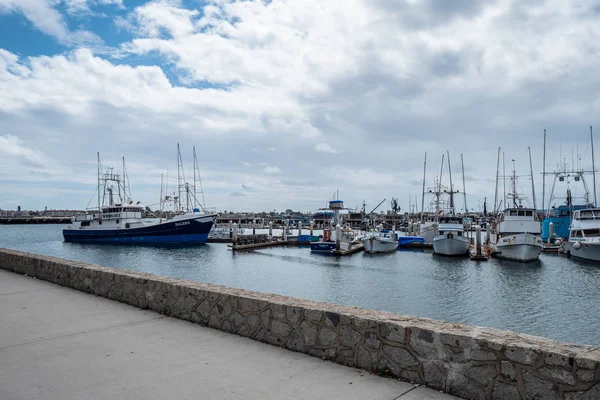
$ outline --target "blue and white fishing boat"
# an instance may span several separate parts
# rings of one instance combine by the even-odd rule
[[[174,197],[176,204],[176,215],[168,220],[147,220],[143,219],[144,208],[139,201],[134,204],[128,187],[124,158],[122,175],[114,172],[112,168],[102,172],[98,154],[98,206],[96,210],[73,217],[72,221],[63,231],[64,240],[68,242],[91,243],[187,245],[204,244],[213,225],[216,215],[200,211],[201,205],[196,199],[196,185],[191,185],[187,183],[180,184],[179,190],[180,196]],[[181,202],[183,189],[186,198],[185,206]],[[194,205],[190,211],[184,207],[190,205]],[[197,163],[195,156],[195,167]]]
[[[568,166],[565,158],[562,159],[559,166],[552,172],[546,172],[546,166],[544,161],[544,167],[543,176],[544,180],[543,187],[545,190],[545,176],[553,176],[553,181],[547,206],[544,210],[544,218],[542,222],[542,230],[541,237],[544,242],[553,243],[557,243],[568,240],[570,236],[570,232],[569,228],[572,222],[572,216],[575,211],[595,208],[596,196],[595,165],[593,143],[593,136],[590,126],[590,141],[592,160],[592,168],[587,170],[583,168],[583,160],[579,155],[576,162],[573,158],[572,165]],[[566,197],[555,196],[555,190],[557,185],[566,186]],[[590,188],[586,180],[586,176],[592,175],[592,186],[594,194],[593,197],[590,192]],[[546,132],[544,132],[544,160],[546,152]],[[561,200],[564,202],[557,206],[555,200]],[[583,188],[583,193],[579,190]],[[552,223],[552,230],[550,227]]]

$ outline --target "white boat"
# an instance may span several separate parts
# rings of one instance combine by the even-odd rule
[[[573,212],[573,216],[570,227],[568,241],[561,242],[561,250],[569,256],[595,261],[600,261],[600,208],[577,210]]]
[[[432,220],[427,220],[423,222],[419,225],[418,237],[419,236],[423,238],[424,243],[428,244],[432,244],[434,238],[437,234],[437,223]]]
[[[538,260],[543,246],[543,242],[541,238],[541,222],[538,217],[536,211],[535,192],[533,178],[533,171],[531,167],[531,155],[529,149],[533,202],[533,208],[523,207],[522,202],[527,198],[517,193],[517,177],[513,159],[513,172],[511,178],[510,191],[507,195],[507,199],[512,203],[512,206],[505,209],[499,217],[495,229],[496,232],[491,235],[490,247],[492,248],[492,255],[498,258],[522,262],[528,262]],[[498,177],[497,175],[496,186],[496,194],[498,189]],[[500,158],[500,147],[498,153],[498,166]]]
[[[452,256],[461,256],[468,255],[470,244],[470,240],[465,236],[466,231],[464,225],[460,217],[447,217],[439,219],[438,223],[438,230],[439,234],[433,238],[433,252],[437,254]]]
[[[538,259],[542,249],[543,243],[541,236],[541,224],[533,208],[509,208],[504,211],[500,218],[495,243],[493,243],[494,250],[493,255],[498,258],[524,262],[534,261]]]
[[[380,229],[375,232],[368,232],[364,237],[360,238],[360,242],[363,244],[365,252],[370,253],[382,253],[393,252],[397,250],[398,246],[398,241],[396,237],[395,232],[385,229]]]

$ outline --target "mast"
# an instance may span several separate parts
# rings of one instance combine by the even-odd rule
[[[496,182],[495,194],[494,207],[494,212],[497,212],[498,208],[498,189],[499,171],[500,153],[501,149],[502,148],[498,147],[497,162]]]
[[[590,136],[591,140],[592,156],[592,162],[593,182],[594,203],[594,207],[598,206],[597,205],[596,188],[596,172],[595,165],[594,150],[593,137],[592,126],[590,126]]]
[[[443,170],[444,161],[444,157],[445,155],[443,153],[441,163],[440,174],[438,184],[438,188],[436,192],[436,211],[435,220],[437,221],[439,216],[440,208],[440,203],[441,185]]]
[[[178,212],[182,212],[181,199],[181,191],[185,184],[185,178],[179,143],[177,143],[178,163],[178,201],[177,199]],[[187,193],[186,189],[186,207],[189,202]]]
[[[165,174],[161,173],[161,184],[160,193],[159,204],[161,215],[162,217],[163,207],[163,179],[164,175]]]
[[[98,197],[98,210],[100,213],[101,209],[101,197],[100,193],[101,177],[101,168],[99,152],[97,152],[97,159],[98,167],[97,165],[98,170],[97,183],[98,189],[97,187]]]
[[[423,179],[422,190],[421,212],[421,221],[423,221],[424,209],[424,204],[425,188],[426,172],[426,168],[427,152],[425,152],[424,167]]]
[[[464,164],[463,155],[461,152],[461,164],[462,172],[463,188],[464,202],[465,212],[465,216],[469,217],[468,216],[467,200],[466,193],[465,178],[464,169]]]
[[[545,171],[546,165],[546,129],[544,129],[544,135],[543,156],[543,170],[542,177],[543,175],[542,192],[542,210],[545,210],[545,185],[546,169]]]
[[[507,204],[506,187],[506,183],[505,164],[505,154],[503,150],[502,154],[503,170],[503,201],[505,205]]]
[[[528,148],[530,165],[530,169],[532,188],[532,195],[534,211],[535,209],[537,212],[537,207],[535,191],[534,178],[532,166],[531,151],[529,146]]]
[[[515,161],[516,160],[512,159],[513,167],[513,171],[512,184],[513,188],[512,189],[513,205],[515,208],[519,205],[517,205],[516,185],[516,170]]]
[[[203,191],[202,182],[197,159],[196,151],[194,145],[193,149],[194,169],[194,198],[195,202],[199,203],[197,192],[196,180],[197,178],[200,189],[200,192],[202,200],[202,204],[201,205],[204,210],[205,206],[205,200]]]
[[[452,179],[451,168],[451,164],[450,159],[449,152],[447,149],[448,161],[449,172],[450,192],[450,211],[453,215],[455,214],[454,203],[454,193]]]

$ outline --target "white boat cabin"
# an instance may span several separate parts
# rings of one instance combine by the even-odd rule
[[[443,217],[438,219],[438,230],[439,234],[443,234],[451,232],[456,234],[458,236],[462,236],[465,229],[462,219],[458,217]]]
[[[499,234],[529,233],[534,234],[541,234],[541,223],[534,209],[528,208],[507,208],[502,214],[499,221]]]
[[[143,225],[142,218],[143,206],[136,204],[120,205],[122,204],[116,204],[101,207],[101,213],[80,215],[73,217],[71,225],[71,229],[114,229],[138,227]]]
[[[592,209],[577,210],[573,212],[573,217],[570,228],[570,241],[574,241],[586,243],[600,243],[600,208]]]

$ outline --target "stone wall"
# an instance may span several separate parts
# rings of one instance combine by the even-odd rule
[[[483,328],[311,301],[156,276],[8,250],[0,249],[0,268],[27,275],[160,313],[318,357],[338,363],[401,378],[469,399],[600,399],[600,348],[560,343],[546,339],[507,331]]]

